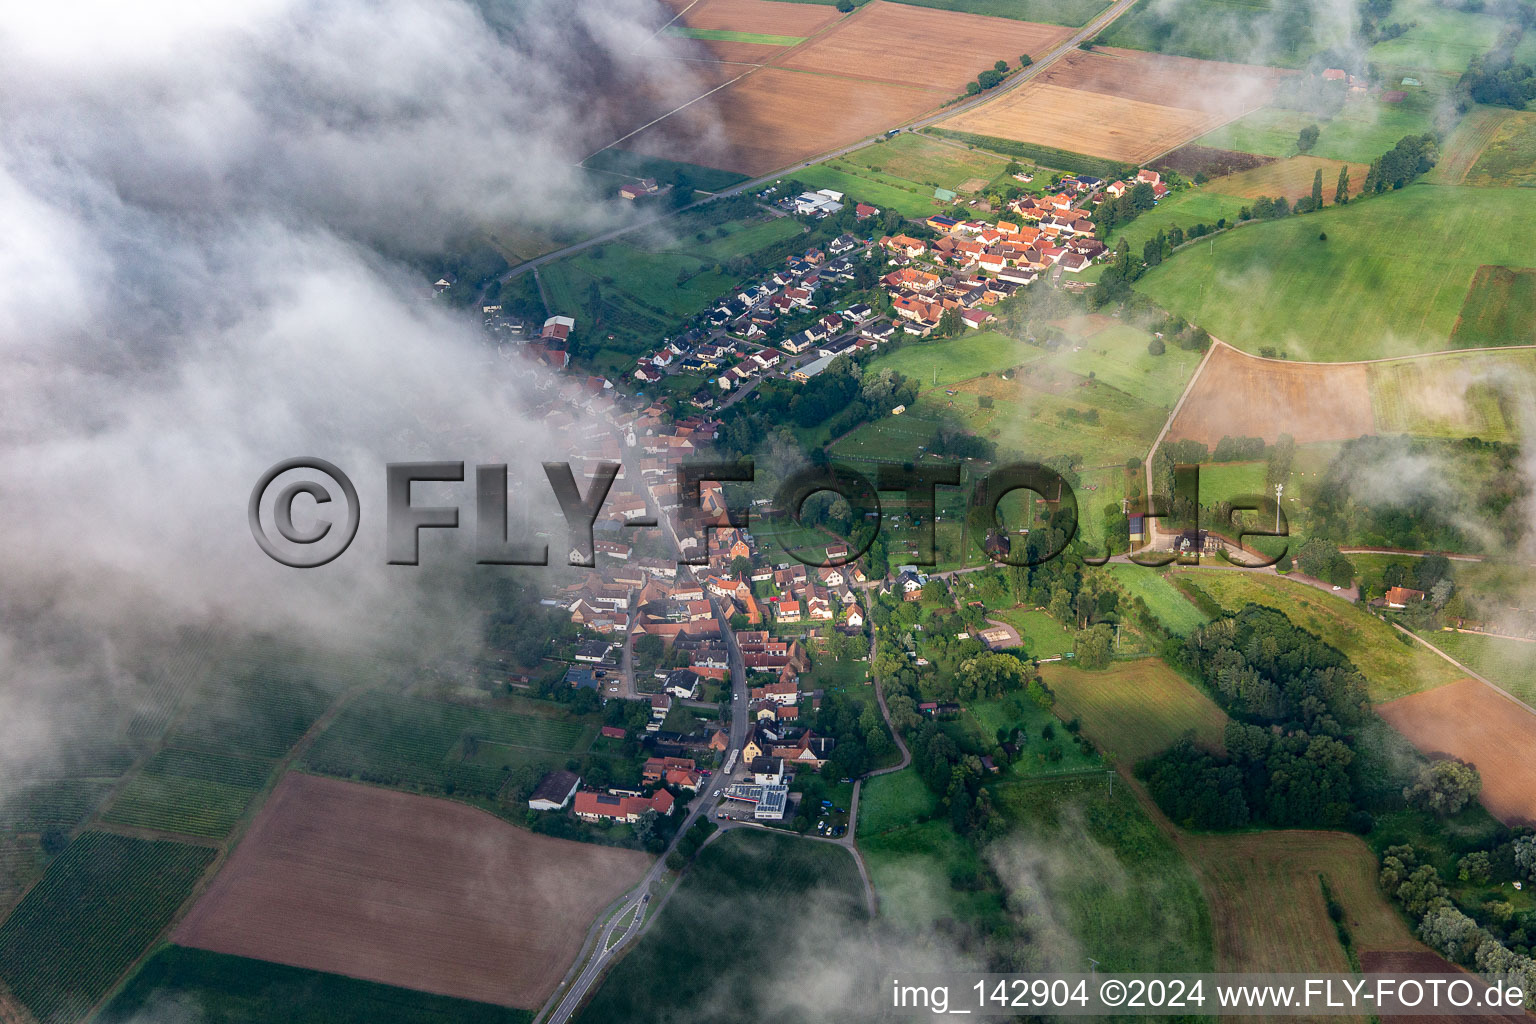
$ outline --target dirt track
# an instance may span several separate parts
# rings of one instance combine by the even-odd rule
[[[641,878],[651,859],[642,853],[537,836],[462,804],[329,779],[292,773],[282,781],[227,864],[172,936],[181,944],[502,1005],[535,1009],[547,998],[574,957],[595,914]]]

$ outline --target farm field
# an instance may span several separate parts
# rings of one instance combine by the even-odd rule
[[[890,368],[918,382],[922,390],[947,386],[989,373],[996,373],[1044,357],[1044,350],[993,331],[978,331],[947,340],[909,342],[897,347],[884,349],[867,365],[865,373],[874,373]]]
[[[1208,617],[1191,601],[1169,582],[1164,574],[1156,570],[1133,565],[1111,564],[1104,569],[1134,597],[1140,597],[1146,604],[1149,610],[1169,631],[1179,635],[1187,635],[1208,622]]]
[[[291,1024],[526,1024],[533,1015],[525,1011],[414,991],[343,976],[168,944],[152,956],[105,1008],[98,1019],[104,1024],[116,1024],[142,1018],[155,1005],[196,1005],[207,1018],[226,1024],[267,1024],[278,1019]]]
[[[861,787],[859,813],[857,819],[857,834],[859,839],[907,825],[931,813],[937,805],[937,799],[925,785],[915,769],[909,767],[900,771],[866,779]]]
[[[0,832],[0,922],[27,889],[44,871],[48,858],[41,848],[40,839],[34,836]]]
[[[1341,111],[1329,120],[1310,113],[1278,107],[1266,107],[1213,130],[1196,141],[1198,145],[1283,158],[1295,155],[1297,135],[1302,128],[1315,123],[1321,128],[1318,140],[1308,153],[1314,157],[1367,164],[1392,148],[1402,136],[1433,131],[1442,93],[1427,89],[1412,89],[1400,103],[1388,103],[1372,97],[1347,101]]]
[[[280,667],[269,668],[253,664],[243,670],[220,676],[189,698],[190,712],[168,739],[174,745],[182,749],[214,753],[274,758],[286,752],[332,702],[334,681]]]
[[[1270,163],[1264,166],[1214,179],[1207,187],[1226,195],[1246,199],[1284,196],[1293,201],[1310,195],[1316,172],[1322,171],[1324,205],[1333,205],[1340,168],[1346,166],[1345,162],[1308,155],[1299,155]],[[1365,163],[1348,163],[1351,197],[1359,193],[1369,169]]]
[[[1531,381],[1536,378],[1536,351],[1511,351],[1500,353],[1450,354],[1373,364],[1369,368],[1370,397],[1376,432],[1447,438],[1478,437],[1488,441],[1517,442],[1521,432],[1517,409],[1510,400],[1529,392]]]
[[[1114,244],[1124,237],[1133,253],[1140,253],[1147,240],[1175,225],[1186,231],[1200,223],[1214,227],[1220,219],[1234,224],[1242,207],[1249,204],[1240,198],[1220,193],[1209,184],[1199,187],[1172,193],[1151,210],[1141,214],[1134,220],[1114,228],[1112,233]]]
[[[212,838],[221,838],[229,832],[264,783],[271,768],[270,762],[168,749],[158,752],[132,780],[104,814],[103,821]]]
[[[1368,400],[1368,372],[1363,364],[1307,364],[1256,358],[1228,345],[1217,346],[1168,431],[1168,440],[1195,440],[1212,447],[1225,435],[1259,437],[1272,444],[1281,434],[1290,433],[1298,443],[1350,439],[1373,432],[1374,425]]]
[[[987,616],[1007,623],[1015,627],[1025,642],[1025,650],[1032,658],[1055,658],[1073,652],[1075,645],[1072,634],[1046,612],[1036,609],[1020,608],[988,610]]]
[[[1391,626],[1358,607],[1328,593],[1272,573],[1234,569],[1200,568],[1171,570],[1174,574],[1202,590],[1228,611],[1235,612],[1250,602],[1279,610],[1295,624],[1315,634],[1347,656],[1367,680],[1369,696],[1375,703],[1446,685],[1462,677],[1460,671],[1420,645],[1405,646]]]
[[[582,165],[590,169],[603,171],[629,178],[654,178],[661,182],[668,182],[678,173],[685,174],[695,188],[707,191],[719,191],[746,179],[740,174],[611,147],[589,157]]]
[[[998,729],[1018,730],[1020,737],[1015,742],[1019,749],[1017,758],[1010,764],[996,761],[1005,779],[1033,778],[1044,779],[1066,773],[1102,770],[1106,765],[1096,753],[1083,751],[1047,708],[1042,707],[1022,692],[1015,692],[991,700],[970,702],[956,724],[969,728],[984,749],[996,745]],[[1042,734],[1048,726],[1053,735],[1047,738]],[[1060,753],[1051,754],[1053,748]]]
[[[1536,644],[1518,640],[1478,634],[1441,630],[1424,636],[1428,641],[1526,704],[1536,706]]]
[[[1001,58],[1016,66],[1019,54],[1042,54],[1072,35],[1068,28],[876,0],[871,0],[841,22],[778,62],[780,68],[946,91],[951,97],[964,91],[967,82]],[[943,46],[932,44],[942,38]]]
[[[215,853],[212,848],[138,839],[101,832],[85,832],[52,862],[44,876],[0,926],[0,979],[40,1024],[82,1020],[169,922]]]
[[[1256,50],[1262,49],[1269,63],[1283,67],[1302,67],[1310,55],[1334,41],[1319,27],[1303,25],[1298,32],[1285,23],[1292,17],[1313,18],[1312,10],[1283,0],[1183,0],[1159,5],[1141,2],[1111,25],[1101,38],[1109,45],[1212,60],[1240,61],[1252,59]],[[1262,48],[1256,40],[1263,38]]]
[[[1428,0],[1396,0],[1392,9],[1392,20],[1413,25],[1406,33],[1394,39],[1375,44],[1367,52],[1367,59],[1377,64],[1393,68],[1457,74],[1466,70],[1471,59],[1484,54],[1492,48],[1499,35],[1501,20],[1493,15],[1450,9]]]
[[[683,14],[680,24],[694,30],[804,38],[815,34],[838,20],[840,14],[829,7],[806,4],[778,2],[774,0],[703,0],[697,4],[684,0],[663,0],[669,6]]]
[[[800,985],[817,986],[821,971],[837,959],[832,937],[865,918],[862,885],[850,853],[832,844],[752,830],[737,830],[722,835],[702,851],[649,930],[612,969],[576,1018],[577,1022],[637,1022],[688,1019],[747,1022],[771,1018],[771,1007],[782,1006],[784,978],[795,978]],[[742,949],[774,949],[774,970],[735,971]]]
[[[1419,185],[1315,214],[1249,226],[1221,235],[1207,245],[1190,247],[1146,274],[1136,286],[1159,304],[1197,323],[1224,341],[1249,351],[1270,345],[1296,358],[1332,361],[1413,354],[1447,348],[1469,286],[1478,268],[1485,264],[1519,266],[1532,260],[1524,241],[1536,227],[1536,206],[1522,190]],[[1434,261],[1416,258],[1428,245],[1437,251]],[[1499,231],[1484,230],[1487,224],[1500,224]]]
[[[1042,676],[1057,698],[1057,713],[1065,719],[1080,718],[1086,734],[1107,754],[1126,767],[1167,748],[1192,731],[1198,744],[1215,752],[1222,752],[1227,716],[1213,701],[1157,658],[1148,658],[1135,661],[1116,662],[1104,671],[1085,671],[1060,662],[1041,666]]]
[[[1453,756],[1476,766],[1482,778],[1481,804],[1497,818],[1509,825],[1536,823],[1536,767],[1529,755],[1536,741],[1536,714],[1477,680],[1469,678],[1438,689],[1401,698],[1377,707],[1378,713],[1427,756]]]
[[[577,952],[594,915],[640,878],[650,859],[642,853],[537,836],[458,803],[293,773],[279,785],[224,868],[174,932],[178,944],[500,1005],[534,1009],[546,999]]]
[[[789,47],[805,41],[804,37],[789,36],[715,29],[703,29],[674,26],[666,30],[666,34],[696,40],[745,43],[773,47]]]
[[[1440,144],[1440,153],[1435,167],[1424,177],[1429,183],[1457,185],[1464,184],[1471,170],[1502,127],[1515,113],[1509,108],[1477,104],[1464,114],[1448,137]]]
[[[1202,504],[1213,505],[1219,502],[1232,500],[1241,496],[1258,494],[1266,492],[1267,463],[1259,461],[1228,463],[1201,463],[1200,468],[1200,499]]]
[[[1511,112],[1495,130],[1486,147],[1481,152],[1465,178],[1466,184],[1486,187],[1536,185],[1536,112]],[[1527,43],[1536,38],[1536,33],[1527,32]]]
[[[1051,23],[1075,27],[1085,24],[1109,4],[1102,0],[986,0],[898,0],[909,5],[998,17],[1012,18],[1025,21]],[[832,0],[815,0],[815,2],[832,2]]]
[[[831,189],[845,194],[848,199],[873,205],[882,210],[893,210],[909,218],[924,218],[940,211],[941,206],[933,197],[933,189],[862,168],[842,158],[795,171],[794,179],[810,189]]]
[[[452,704],[376,691],[365,693],[345,707],[305,755],[304,768],[321,774],[358,779],[381,784],[439,790],[452,780],[456,791],[490,798],[499,791],[504,780],[499,763],[483,764],[458,760],[455,756],[463,736],[472,734],[486,747],[516,748],[529,763],[545,762],[553,767],[589,747],[598,729],[592,723],[558,715],[526,713]]]
[[[0,812],[0,827],[20,831],[38,831],[50,827],[71,828],[89,816],[113,784],[105,779],[54,779],[19,785],[14,793],[8,793]]]
[[[1517,269],[1487,265],[1478,267],[1450,339],[1458,347],[1479,347],[1518,344],[1536,344],[1536,268]]]
[[[1008,162],[1006,158],[981,150],[974,150],[928,136],[911,132],[903,132],[885,141],[874,143],[848,155],[846,160],[850,163],[925,186],[940,186],[953,189],[967,180],[980,178],[990,180],[1002,174]]]
[[[1104,318],[1087,318],[1098,322],[1079,325],[1069,320],[1062,324],[1074,343],[1062,347],[1048,357],[1048,362],[1065,370],[1101,382],[1152,405],[1171,408],[1183,392],[1202,355],[1169,345],[1161,356],[1154,356],[1147,350],[1152,337],[1147,331],[1112,319],[1104,326]]]
[[[1271,97],[1277,73],[1270,70],[1100,47],[1093,52],[1073,51],[1038,77],[988,103],[965,111],[942,123],[949,130],[1006,138],[1118,161],[1141,163],[1190,141],[1226,120],[1262,106]]]
[[[1385,899],[1377,886],[1377,859],[1359,838],[1343,833],[1315,831],[1269,831],[1242,835],[1179,835],[1178,844],[1199,876],[1210,904],[1215,936],[1217,971],[1272,972],[1309,970],[1347,972],[1350,966],[1327,912],[1319,876],[1325,877],[1333,894],[1344,910],[1344,922],[1359,950],[1422,950],[1395,909]]]

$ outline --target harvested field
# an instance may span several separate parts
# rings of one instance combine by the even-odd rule
[[[1432,951],[1426,949],[1416,952],[1363,952],[1360,957],[1363,970],[1368,974],[1447,974],[1466,973],[1463,968],[1451,963]],[[1396,1024],[1508,1024],[1524,1015],[1509,1016],[1490,1014],[1484,1015],[1444,1014],[1440,1015],[1393,1015],[1390,1019]]]
[[[841,16],[832,6],[765,0],[702,0],[690,7],[688,0],[673,0],[667,5],[687,12],[673,25],[706,32],[725,32],[775,36],[808,37],[823,29]]]
[[[1177,843],[1195,869],[1211,907],[1218,971],[1240,972],[1349,971],[1348,962],[1328,914],[1318,875],[1325,876],[1335,899],[1341,904],[1353,941],[1360,950],[1424,952],[1424,947],[1414,940],[1403,920],[1383,897],[1377,885],[1377,862],[1361,839],[1344,833],[1317,831],[1270,831],[1247,835],[1178,835]]]
[[[1448,354],[1369,365],[1371,403],[1378,432],[1452,438],[1473,437],[1509,443],[1517,442],[1522,432],[1519,417],[1520,402],[1529,397],[1536,382],[1536,350],[1517,350],[1494,353]]]
[[[788,55],[778,66],[839,76],[943,89],[951,97],[1000,57],[1015,65],[1020,53],[1042,54],[1072,35],[1069,28],[872,0],[839,25]]]
[[[545,1000],[578,952],[588,926],[598,912],[641,877],[650,859],[642,853],[560,840],[519,830],[484,812],[453,802],[293,773],[280,784],[229,861],[172,936],[180,944],[506,1006],[535,1008]]]
[[[1235,151],[1218,149],[1191,144],[1180,148],[1156,160],[1152,168],[1163,172],[1173,171],[1191,179],[1201,172],[1212,178],[1250,170],[1272,162],[1274,158]]]
[[[1464,178],[1466,184],[1480,186],[1536,186],[1536,112],[1509,113],[1498,125],[1489,140]]]
[[[828,82],[798,72],[769,67],[753,70],[740,80],[646,129],[625,145],[646,152],[665,152],[677,159],[753,174],[766,173],[836,148],[908,120],[941,104],[950,94],[945,90],[846,80],[836,82],[839,103],[817,105],[814,117],[791,99]],[[728,138],[719,138],[720,125],[728,126]]]
[[[1208,187],[1214,191],[1241,198],[1274,197],[1283,196],[1292,201],[1310,195],[1315,174],[1321,170],[1324,204],[1333,204],[1339,171],[1344,162],[1309,156],[1296,156],[1288,159],[1271,162],[1263,166],[1229,175],[1211,182]],[[1367,164],[1349,163],[1351,195],[1358,195],[1369,168]]]
[[[1092,51],[1072,51],[1036,79],[990,102],[963,112],[942,125],[947,129],[1019,140],[1068,151],[1134,163],[1147,161],[1206,133],[1226,121],[1265,105],[1284,71],[1109,48]]]
[[[1507,119],[1515,115],[1509,108],[1477,105],[1465,114],[1442,145],[1436,165],[1425,179],[1438,184],[1464,185],[1469,172]]]
[[[1379,705],[1377,712],[1428,756],[1452,756],[1476,765],[1482,778],[1481,802],[1496,817],[1507,824],[1536,824],[1536,764],[1529,755],[1536,746],[1536,713],[1479,681],[1471,678]]]
[[[1298,443],[1352,439],[1375,431],[1369,400],[1369,376],[1365,364],[1310,364],[1261,359],[1221,344],[1204,368],[1169,431],[1169,440],[1195,440],[1213,446],[1225,435],[1259,437],[1274,443],[1282,433],[1290,433]]]

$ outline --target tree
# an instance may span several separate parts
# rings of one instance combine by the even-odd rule
[[[1484,851],[1475,851],[1462,857],[1459,863],[1458,877],[1460,881],[1478,885],[1486,884],[1490,876],[1491,866],[1488,853]]]
[[[1475,767],[1461,761],[1447,758],[1435,760],[1420,770],[1418,781],[1404,789],[1403,795],[1411,804],[1441,817],[1447,817],[1458,812],[1477,796],[1481,789],[1481,778]]]
[[[1536,836],[1527,835],[1516,838],[1512,844],[1512,848],[1515,865],[1524,878],[1531,879],[1536,879]]]
[[[993,88],[1000,84],[1002,77],[1001,73],[994,69],[986,69],[977,76],[977,81],[981,89],[985,90]]]
[[[852,0],[837,0],[836,8],[839,12],[846,13],[853,11],[855,6]]]
[[[744,556],[737,556],[730,561],[730,570],[732,574],[743,579],[750,575],[752,568],[751,560]]]
[[[1323,192],[1322,171],[1320,167],[1315,172],[1310,196],[1311,200],[1312,209],[1316,210],[1321,208],[1323,204]]]
[[[1148,353],[1154,356],[1160,356],[1165,353],[1166,347],[1162,339],[1155,336],[1148,342]]]
[[[981,87],[977,81],[973,80],[967,83],[966,90],[967,95],[977,95],[981,91]]]
[[[1111,661],[1113,641],[1113,628],[1106,624],[1100,623],[1078,633],[1075,646],[1075,663],[1081,667],[1089,669],[1098,669],[1107,667]]]
[[[1033,62],[1031,56],[1027,54],[1022,54],[1019,59],[1019,65],[1021,69],[1031,66]]]
[[[994,63],[994,69],[1000,74],[1005,74],[1008,70],[1008,64],[1006,60],[1000,59]]]
[[[1316,145],[1320,132],[1319,126],[1315,124],[1310,124],[1299,131],[1297,139],[1297,148],[1300,153],[1308,152]]]
[[[1342,205],[1348,203],[1350,182],[1348,164],[1343,164],[1340,169],[1334,199],[1334,203]]]

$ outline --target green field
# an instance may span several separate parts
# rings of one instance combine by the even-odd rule
[[[921,219],[943,211],[933,198],[933,189],[872,172],[844,160],[839,160],[802,169],[795,173],[795,179],[811,189],[829,189],[844,193],[847,200],[866,203],[884,210],[893,210],[908,218]]]
[[[1424,635],[1427,640],[1524,703],[1536,708],[1536,644],[1513,639],[1444,630]]]
[[[1498,266],[1483,266],[1478,268],[1465,299],[1452,336],[1452,343],[1458,347],[1481,347],[1520,344],[1536,344],[1536,269],[1514,269]]]
[[[580,1022],[707,1020],[717,1022],[775,1020],[783,996],[780,985],[804,982],[840,953],[832,937],[866,921],[861,881],[850,853],[836,846],[795,836],[739,829],[725,834],[703,850],[651,927],[610,972],[577,1017]],[[772,950],[772,957],[756,970],[741,971],[741,955],[748,950]]]
[[[1082,750],[1050,710],[1038,704],[1020,691],[990,700],[969,703],[960,720],[987,748],[997,744],[997,729],[1019,732],[1017,758],[1010,765],[1003,756],[995,759],[994,764],[1002,770],[1002,778],[1044,777],[1102,769],[1105,764],[1096,752]],[[1048,725],[1052,734],[1048,739],[1043,733]],[[1050,754],[1053,748],[1059,751],[1059,755]]]
[[[1150,613],[1170,632],[1180,635],[1187,635],[1208,622],[1208,617],[1182,593],[1169,582],[1165,574],[1155,569],[1123,564],[1106,565],[1106,571],[1133,597],[1140,597],[1145,603]]]
[[[1454,10],[1428,0],[1397,0],[1392,9],[1391,21],[1416,24],[1398,38],[1375,44],[1367,53],[1368,60],[1376,64],[1393,68],[1458,74],[1466,70],[1471,59],[1485,53],[1493,47],[1501,27],[1501,20],[1491,15]]]
[[[1405,644],[1390,625],[1364,610],[1329,593],[1269,572],[1214,569],[1174,569],[1174,573],[1210,596],[1227,611],[1236,612],[1250,602],[1278,610],[1298,626],[1318,636],[1348,657],[1366,678],[1371,699],[1378,703],[1461,679],[1457,669],[1418,644]]]
[[[890,369],[918,382],[920,390],[946,386],[989,373],[994,373],[1044,357],[1044,350],[1004,336],[994,331],[974,331],[952,339],[930,341],[918,340],[883,349],[865,368],[866,375]]]
[[[1003,173],[1008,160],[995,154],[911,132],[904,132],[885,141],[870,144],[843,158],[847,163],[875,174],[897,179],[928,189],[930,198],[934,187],[954,189],[967,180],[976,179],[992,180]]]
[[[914,769],[909,767],[900,771],[866,779],[861,786],[859,811],[857,823],[857,836],[861,842],[866,835],[873,835],[909,824],[932,813],[937,806],[937,798],[925,785]]]
[[[1140,215],[1133,221],[1116,227],[1112,233],[1112,249],[1122,237],[1127,241],[1133,254],[1140,255],[1146,242],[1158,233],[1176,225],[1186,231],[1200,223],[1213,227],[1223,218],[1230,224],[1236,222],[1239,211],[1245,206],[1251,205],[1251,200],[1228,196],[1213,190],[1213,184],[1207,185],[1172,193],[1151,210]]]
[[[1292,0],[1181,0],[1160,3],[1141,0],[1097,39],[1107,45],[1207,59],[1300,68],[1311,54],[1331,43],[1326,23],[1311,6]]]
[[[1536,112],[1510,113],[1495,131],[1491,140],[1473,165],[1466,178],[1466,184],[1482,186],[1536,186]],[[1525,37],[1526,43],[1536,43],[1536,31],[1527,30]]]
[[[1517,442],[1522,432],[1519,401],[1513,401],[1536,375],[1536,352],[1520,350],[1503,353],[1446,354],[1418,360],[1394,361],[1371,365],[1369,380],[1372,407],[1378,432],[1449,438],[1478,437],[1488,441]]]
[[[365,694],[345,707],[306,755],[304,767],[318,773],[389,785],[453,791],[484,797],[495,796],[505,779],[503,767],[519,763],[543,763],[562,766],[571,754],[587,750],[598,729],[592,723],[555,714],[536,714],[451,704],[376,691]],[[481,751],[472,762],[458,758],[465,736],[477,738]]]
[[[0,927],[0,977],[40,1024],[82,1020],[166,926],[216,852],[212,848],[141,840],[100,832],[82,834],[50,866],[44,876]]]
[[[987,616],[1014,625],[1025,642],[1025,649],[1032,658],[1054,658],[1072,652],[1075,646],[1073,635],[1047,613],[1037,609],[1015,608],[988,610]]]
[[[189,713],[169,739],[178,748],[214,753],[274,758],[290,749],[334,699],[328,682],[304,673],[252,667],[223,677],[191,698]]]
[[[525,1024],[534,1016],[528,1011],[479,1003],[284,965],[167,944],[153,955],[96,1018],[103,1024],[126,1024],[167,1006],[196,1007],[202,1019],[229,1024],[399,1024]]]
[[[1444,97],[1428,89],[1412,89],[1400,103],[1387,103],[1372,97],[1349,102],[1332,119],[1321,119],[1313,113],[1268,106],[1220,127],[1196,140],[1197,145],[1283,158],[1295,155],[1298,131],[1312,123],[1320,126],[1318,142],[1309,150],[1310,156],[1368,164],[1395,146],[1402,137],[1436,130],[1436,114]],[[1325,182],[1326,195],[1331,198],[1332,182]]]
[[[1267,463],[1259,461],[1230,463],[1200,463],[1200,500],[1203,505],[1212,505],[1224,501],[1231,501],[1239,497],[1265,493]]]
[[[1135,165],[1123,163],[1011,139],[934,127],[925,130],[930,134],[1038,165],[1043,168],[1089,174],[1108,180],[1134,173]]]
[[[266,780],[271,768],[270,762],[168,749],[158,752],[133,779],[103,815],[104,821],[218,839],[228,833]]]
[[[723,30],[698,29],[681,26],[671,26],[665,29],[665,34],[670,36],[700,40],[748,43],[781,47],[792,46],[805,41],[805,37],[801,37]]]
[[[111,787],[111,781],[86,779],[58,779],[18,785],[14,792],[7,792],[5,800],[0,806],[0,828],[29,831],[53,827],[71,828],[89,816]]]
[[[1073,27],[1081,26],[1109,4],[1100,0],[994,0],[895,0],[909,5],[1030,21],[1065,25]],[[789,2],[808,3],[831,6],[839,0],[789,0]],[[853,0],[855,6],[861,6],[869,0]],[[1008,57],[1010,64],[1017,59],[1015,55]]]
[[[1161,356],[1154,356],[1147,350],[1152,337],[1147,331],[1122,323],[1116,323],[1106,328],[1092,332],[1051,354],[1048,362],[1069,372],[1103,383],[1139,400],[1158,407],[1171,407],[1182,393],[1201,358],[1201,354],[1170,345]]]
[[[1065,718],[1079,718],[1087,736],[1125,767],[1165,750],[1188,734],[1208,750],[1222,751],[1227,716],[1210,698],[1157,658],[1118,662],[1103,671],[1085,671],[1064,663],[1043,666],[1045,681],[1057,698],[1057,712]]]
[[[677,174],[684,174],[695,188],[711,192],[721,190],[746,180],[746,176],[739,173],[646,155],[611,147],[589,157],[583,165],[590,169],[609,172],[631,178],[653,178],[662,183],[672,182]]]
[[[1159,304],[1203,326],[1219,338],[1249,352],[1273,345],[1298,358],[1329,361],[1411,354],[1447,348],[1468,289],[1479,266],[1489,264],[1518,266],[1533,260],[1527,240],[1536,229],[1536,206],[1522,190],[1414,185],[1403,190],[1318,213],[1248,226],[1216,238],[1210,245],[1193,246],[1148,272],[1136,286]]]

